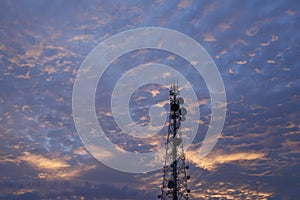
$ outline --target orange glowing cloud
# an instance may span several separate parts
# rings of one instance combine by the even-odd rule
[[[215,42],[216,40],[216,39],[212,34],[208,33],[207,32],[204,36],[204,40],[207,42]]]
[[[23,156],[20,157],[21,160],[25,161],[30,165],[38,169],[45,169],[47,170],[52,169],[52,170],[64,168],[69,167],[70,165],[63,161],[56,159],[52,159],[46,158],[42,156],[28,153],[29,152],[25,152]]]
[[[47,158],[40,155],[32,154],[28,152],[26,152],[16,160],[19,162],[22,161],[28,162],[27,163],[38,171],[38,178],[43,179],[53,180],[54,179],[70,179],[79,176],[82,172],[87,171],[96,167],[97,166],[91,165],[84,165],[80,164],[76,166],[72,166],[65,161],[68,159],[59,157],[53,158]]]
[[[261,153],[249,152],[229,153],[231,154],[220,153],[216,153],[216,155],[212,155],[207,157],[201,158],[200,158],[199,154],[199,150],[189,150],[187,153],[188,162],[189,161],[197,166],[205,169],[210,171],[216,169],[217,165],[233,162],[238,161],[246,161],[253,160],[262,159],[266,156],[265,155]]]

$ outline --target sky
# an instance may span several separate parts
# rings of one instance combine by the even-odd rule
[[[162,170],[143,173],[127,173],[113,169],[94,158],[86,149],[75,127],[72,112],[72,92],[75,79],[82,62],[98,44],[116,34],[133,28],[154,27],[166,28],[178,31],[192,38],[204,47],[215,63],[222,77],[226,91],[227,103],[225,124],[221,135],[212,151],[205,158],[200,158],[198,153],[209,125],[211,105],[208,90],[201,76],[196,76],[191,66],[183,59],[169,52],[152,49],[134,51],[120,57],[107,69],[97,88],[95,100],[97,118],[107,132],[107,137],[125,151],[142,152],[153,151],[164,143],[163,130],[157,137],[150,140],[136,140],[127,136],[118,129],[111,112],[109,98],[115,84],[125,71],[138,64],[155,62],[181,69],[184,76],[191,81],[197,95],[201,115],[197,134],[187,153],[188,174],[192,176],[188,183],[191,192],[190,199],[297,199],[300,194],[300,92],[299,66],[300,44],[300,3],[295,0],[262,1],[258,0],[230,0],[226,1],[192,0],[120,1],[47,0],[33,1],[2,0],[0,4],[0,199],[155,199],[159,193],[162,179]],[[151,83],[139,88],[133,95],[130,101],[130,109],[134,120],[140,124],[149,122],[148,103],[168,101],[168,89]]]

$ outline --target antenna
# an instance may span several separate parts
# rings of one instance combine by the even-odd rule
[[[184,146],[182,138],[182,133],[180,129],[181,121],[185,121],[185,115],[187,114],[187,110],[183,107],[184,101],[179,95],[180,95],[178,84],[178,76],[177,80],[172,83],[170,89],[170,102],[169,121],[167,139],[166,146],[165,161],[163,169],[163,180],[161,188],[161,192],[158,196],[159,199],[164,200],[179,200],[183,199],[188,200],[189,198],[190,189],[188,189],[187,180],[191,178],[185,174],[189,166],[185,164],[185,159]]]

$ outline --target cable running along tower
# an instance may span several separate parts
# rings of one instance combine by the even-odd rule
[[[181,122],[185,120],[186,109],[181,105],[184,104],[184,100],[180,97],[180,93],[178,88],[178,84],[172,83],[170,90],[170,104],[169,119],[167,140],[166,144],[166,148],[165,161],[163,169],[163,180],[161,188],[161,194],[158,195],[158,199],[165,200],[188,200],[190,191],[187,185],[187,181],[191,177],[186,175],[186,170],[190,168],[185,163],[185,159],[184,146],[180,129]]]

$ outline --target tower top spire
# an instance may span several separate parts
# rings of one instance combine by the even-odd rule
[[[178,83],[178,77],[175,82],[175,79],[172,84],[171,82],[170,92],[170,95],[179,95],[180,93]]]

